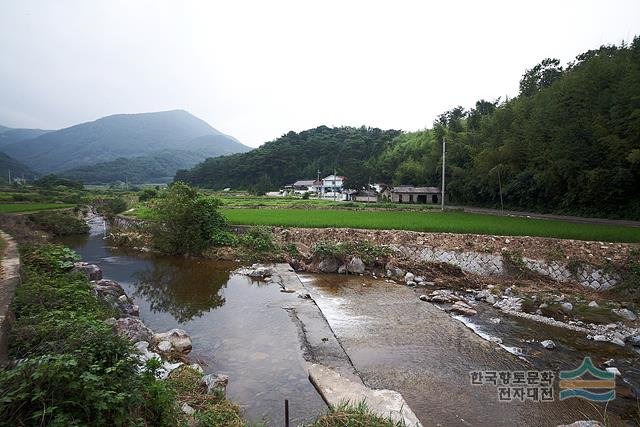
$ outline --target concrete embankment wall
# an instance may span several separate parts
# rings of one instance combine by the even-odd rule
[[[0,230],[0,236],[6,243],[1,259],[2,270],[0,273],[0,365],[6,364],[8,360],[8,342],[13,320],[13,315],[10,308],[16,289],[19,285],[21,280],[20,275],[20,260],[17,245],[13,238],[6,233]]]

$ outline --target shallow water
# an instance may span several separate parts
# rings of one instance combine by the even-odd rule
[[[227,396],[243,408],[243,416],[253,422],[265,421],[269,425],[284,425],[284,400],[289,399],[291,425],[309,421],[327,408],[306,376],[297,328],[282,307],[296,295],[279,292],[279,286],[251,280],[247,277],[229,273],[237,266],[227,263],[126,252],[110,247],[103,237],[104,232],[102,219],[96,218],[91,221],[91,235],[63,239],[63,243],[75,249],[85,261],[98,264],[103,269],[104,277],[119,282],[140,307],[140,318],[157,333],[177,327],[186,330],[193,340],[191,358],[202,363],[207,373],[222,373],[230,376]]]
[[[362,277],[327,275],[302,275],[303,280],[366,384],[376,388],[389,388],[400,391],[425,426],[451,425],[534,426],[554,426],[584,419],[602,420],[603,404],[594,405],[581,399],[557,400],[553,402],[499,402],[495,386],[473,386],[470,382],[469,371],[482,370],[558,370],[576,368],[584,356],[591,355],[596,364],[609,358],[615,358],[620,369],[627,374],[638,368],[633,353],[610,344],[595,343],[576,333],[506,316],[491,307],[478,306],[479,314],[462,322],[430,303],[419,301],[417,292],[405,286]],[[637,421],[637,404],[632,392],[619,381],[618,398],[606,408],[609,414]],[[539,341],[552,338],[559,347],[552,351],[542,349]],[[496,336],[503,339],[502,346],[487,340],[472,331],[470,325],[486,338]],[[489,319],[499,317],[501,323],[493,324]]]

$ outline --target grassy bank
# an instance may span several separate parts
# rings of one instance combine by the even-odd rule
[[[519,236],[552,237],[556,238],[613,242],[640,242],[640,228],[606,225],[577,224],[560,221],[511,217],[506,217],[458,212],[373,211],[322,210],[278,209],[221,209],[231,224],[283,226],[283,227],[336,228],[391,229],[430,232],[441,232]]]
[[[0,214],[15,213],[32,212],[44,210],[60,209],[71,208],[75,206],[74,204],[54,203],[15,203],[13,204],[0,204]]]
[[[180,375],[165,381],[155,380],[155,372],[160,363],[152,360],[140,369],[132,343],[125,338],[118,336],[104,320],[119,315],[112,305],[95,297],[86,278],[69,272],[76,257],[72,250],[56,245],[40,244],[20,247],[25,275],[24,283],[18,288],[12,308],[16,319],[10,338],[10,355],[13,360],[22,360],[0,370],[0,426],[56,425],[133,426],[147,425],[162,426],[186,425],[191,422],[180,408],[182,403],[192,404],[196,410],[194,426],[244,426],[239,409],[221,396],[203,393],[195,378],[195,373],[188,368]]]

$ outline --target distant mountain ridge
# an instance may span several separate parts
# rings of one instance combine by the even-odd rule
[[[32,129],[16,129],[0,126],[0,150],[4,147],[18,142],[27,140],[35,138],[51,131],[52,130]]]
[[[144,156],[129,158],[120,158],[107,162],[75,168],[60,172],[58,175],[67,178],[81,181],[87,184],[107,184],[117,181],[128,182],[132,184],[151,183],[165,183],[173,181],[174,174],[170,172],[193,167],[202,160],[202,156],[190,151],[166,150]],[[220,155],[228,154],[221,151]]]
[[[121,180],[123,174],[129,174],[142,180],[173,176],[178,169],[192,166],[206,158],[229,154],[245,152],[251,150],[236,139],[217,130],[204,121],[183,110],[173,110],[160,112],[129,114],[116,114],[55,131],[0,129],[0,150],[40,173],[52,173],[92,180],[97,176],[89,167],[99,164],[101,168],[115,167],[111,177],[105,170],[99,174],[101,182],[110,182]],[[146,177],[138,171],[122,169],[137,167],[153,172],[153,176]],[[3,135],[15,139],[3,144]]]

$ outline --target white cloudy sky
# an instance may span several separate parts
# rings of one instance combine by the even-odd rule
[[[253,147],[291,130],[301,130],[320,125],[362,125],[409,130],[430,126],[437,114],[455,105],[472,106],[478,98],[493,99],[517,94],[518,81],[524,70],[548,56],[567,62],[581,52],[608,43],[618,43],[640,33],[640,0],[437,1],[270,0],[266,1],[0,0],[0,124],[15,127],[59,128],[115,113],[185,109]]]

